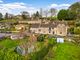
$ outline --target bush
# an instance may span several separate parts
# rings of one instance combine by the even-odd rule
[[[42,35],[40,35],[37,37],[37,41],[41,42],[44,41],[46,35],[41,34]]]
[[[74,27],[72,27],[68,29],[68,32],[72,34],[74,34]]]
[[[0,50],[0,60],[23,60],[23,56],[21,56],[17,54],[14,52],[14,48],[8,49],[10,48],[4,48]]]
[[[80,27],[76,27],[75,29],[74,27],[74,34],[80,34]]]
[[[80,21],[78,22],[76,22],[76,26],[80,26]]]
[[[53,46],[54,45],[56,44],[56,39],[54,38],[49,38],[49,44]]]

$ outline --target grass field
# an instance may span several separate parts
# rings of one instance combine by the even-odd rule
[[[54,60],[80,60],[80,47],[76,45],[75,45],[72,43],[66,43],[62,44],[58,44],[56,47],[56,49],[53,48],[55,55]]]
[[[24,42],[28,39],[18,40],[16,40],[14,41],[8,38],[9,39],[4,39],[0,41],[0,60],[26,60],[27,58],[28,57],[30,59],[31,57],[31,60],[40,59],[38,58],[45,60],[80,60],[80,53],[79,55],[80,51],[80,46],[78,46],[74,44],[69,42],[69,43],[56,44],[56,45],[52,47],[48,46],[46,46],[48,47],[44,46],[45,41],[43,44],[43,42],[39,43],[41,42],[36,42],[38,45],[37,50],[39,47],[39,51],[36,52],[31,54],[28,56],[23,56],[20,55],[15,52],[14,51],[15,47],[23,43],[26,43]],[[35,59],[32,59],[33,58]]]

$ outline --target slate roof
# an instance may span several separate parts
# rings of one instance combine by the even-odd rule
[[[35,28],[37,28],[41,25],[39,24],[31,24],[30,27]]]
[[[36,23],[37,24],[31,24],[31,28],[39,28],[40,27],[47,28],[51,27],[52,28],[57,27],[58,24],[64,24],[66,27],[67,24],[63,22],[57,22],[59,21],[55,22],[52,21],[47,24],[42,24],[44,23],[40,24]]]

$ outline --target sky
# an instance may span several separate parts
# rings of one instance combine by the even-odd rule
[[[7,12],[12,14],[16,14],[14,15],[19,14],[21,13],[19,12],[26,11],[27,11],[31,14],[35,13],[35,12],[40,10],[41,7],[43,10],[51,9],[49,8],[54,8],[58,10],[62,9],[66,9],[72,4],[77,1],[80,1],[78,0],[0,0],[0,12],[4,14]]]

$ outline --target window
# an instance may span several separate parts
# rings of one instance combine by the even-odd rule
[[[39,33],[41,30],[42,29],[39,29]]]
[[[51,31],[48,32],[51,33]]]
[[[54,35],[54,32],[53,33]]]
[[[49,27],[49,33],[51,33],[51,27]]]
[[[62,32],[59,33],[62,34]]]
[[[33,33],[35,33],[35,30],[33,30]]]

